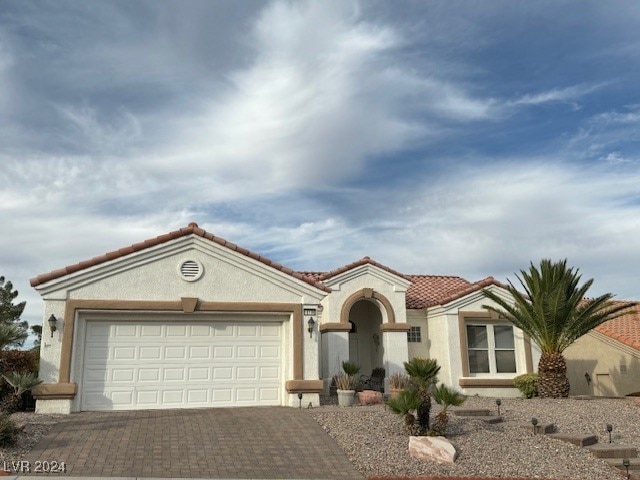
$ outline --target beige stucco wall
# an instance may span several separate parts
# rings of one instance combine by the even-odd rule
[[[56,315],[58,329],[51,338],[45,330],[41,347],[41,360],[40,375],[45,384],[58,382],[62,340],[64,333],[65,300],[69,299],[110,300],[180,301],[181,297],[196,297],[203,301],[215,302],[280,303],[307,305],[317,305],[327,294],[282,272],[198,236],[181,237],[181,238],[46,283],[36,288],[45,300],[44,323],[51,314]],[[319,343],[317,330],[309,337],[306,325],[303,326],[303,379],[319,379]],[[179,265],[185,260],[194,260],[202,264],[204,272],[201,278],[192,282],[186,281],[179,276]],[[38,411],[68,413],[72,402],[65,400],[38,401]],[[292,358],[292,329],[289,325],[284,331],[288,333],[283,346],[286,358]],[[74,352],[79,350],[77,335],[74,339]]]
[[[598,332],[593,331],[580,338],[564,351],[564,355],[567,361],[567,375],[571,386],[570,395],[623,396],[640,391],[640,352]],[[585,373],[589,374],[592,382],[586,382]]]
[[[427,320],[427,311],[424,309],[407,309],[406,313],[407,317],[407,322],[412,326],[421,327],[421,342],[408,342],[408,348],[409,358],[419,357],[422,358],[429,358],[430,354],[429,349],[431,343],[430,338],[429,326]]]

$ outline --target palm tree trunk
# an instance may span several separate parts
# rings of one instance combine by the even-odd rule
[[[425,435],[429,429],[429,421],[431,406],[431,397],[429,391],[425,388],[421,388],[418,393],[420,400],[420,404],[416,411],[417,415],[419,429],[421,435]]]
[[[538,382],[538,391],[541,398],[553,398],[568,397],[570,387],[566,372],[566,363],[565,359],[561,353],[542,353],[539,363],[538,368],[539,377]]]

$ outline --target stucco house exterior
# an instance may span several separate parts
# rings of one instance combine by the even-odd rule
[[[571,385],[570,395],[586,395],[612,397],[617,397],[640,393],[640,303],[636,305],[622,316],[604,323],[580,338],[573,344],[565,350],[564,355],[567,361],[567,374]]]
[[[521,331],[481,307],[489,302],[480,292],[487,288],[509,300],[507,289],[491,277],[474,283],[456,276],[404,275],[367,257],[330,272],[297,272],[224,240],[191,223],[186,227],[31,279],[31,285],[42,295],[45,304],[40,376],[45,382],[34,390],[38,413],[67,413],[76,411],[269,405],[318,406],[320,393],[328,393],[332,376],[340,371],[342,360],[356,361],[366,374],[376,367],[384,367],[388,376],[403,369],[403,362],[415,356],[435,358],[442,367],[439,380],[468,394],[518,396],[512,378],[532,371],[540,355]]]

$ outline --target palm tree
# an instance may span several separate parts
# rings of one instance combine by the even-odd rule
[[[29,372],[11,372],[2,376],[14,390],[13,394],[4,399],[2,403],[2,410],[8,413],[12,413],[20,409],[22,405],[22,394],[32,389],[43,381],[38,379],[36,374]]]
[[[404,427],[408,434],[413,435],[417,433],[415,423],[416,419],[413,413],[420,405],[420,400],[415,390],[403,390],[395,397],[388,399],[386,403],[391,411],[401,416],[404,420]]]
[[[437,381],[437,375],[441,367],[437,363],[436,359],[413,358],[408,362],[404,362],[405,370],[412,380],[420,402],[416,412],[420,434],[425,435],[429,430],[429,418],[431,407],[431,390]]]
[[[21,345],[28,336],[26,330],[19,325],[10,323],[0,323],[0,350],[4,350],[8,346],[17,345]]]
[[[567,267],[567,260],[553,262],[548,259],[543,259],[538,270],[531,262],[529,271],[520,270],[522,277],[515,275],[525,292],[521,294],[510,280],[507,289],[513,298],[513,305],[491,291],[483,290],[484,296],[492,300],[502,308],[484,305],[486,309],[495,312],[512,323],[526,334],[540,347],[541,355],[538,367],[539,378],[538,388],[540,397],[566,397],[569,393],[569,384],[566,374],[566,362],[562,352],[577,339],[599,325],[621,315],[635,304],[630,302],[612,302],[612,293],[607,293],[596,298],[588,299],[585,294],[594,281],[590,279],[580,286],[581,276],[578,269]]]
[[[441,385],[433,390],[433,396],[437,403],[442,406],[442,410],[438,413],[432,432],[437,435],[444,435],[449,421],[448,411],[451,406],[460,406],[466,401],[466,397],[454,389],[447,387],[443,382]]]

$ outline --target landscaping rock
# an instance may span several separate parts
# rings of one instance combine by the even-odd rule
[[[426,436],[411,436],[409,442],[409,453],[411,457],[421,460],[426,460],[435,461],[439,463],[454,463],[458,455],[458,453],[455,448],[445,437],[437,436],[432,437]]]
[[[376,404],[383,403],[383,396],[381,392],[370,390],[364,390],[358,394],[360,405],[372,405]]]

